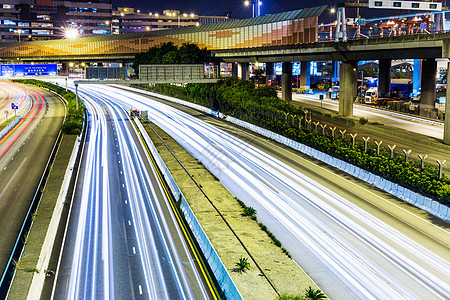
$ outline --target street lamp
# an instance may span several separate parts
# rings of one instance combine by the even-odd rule
[[[111,19],[111,22],[107,20],[105,23],[107,24],[105,25],[110,25],[110,33],[112,36],[113,32],[113,23]]]
[[[18,40],[19,44],[21,41],[21,31],[23,30],[19,29],[17,30],[19,39]]]
[[[256,17],[255,16],[254,6],[254,2],[253,1],[251,2],[248,0],[246,0],[244,3],[244,5],[248,7],[251,3],[252,5],[252,18]]]
[[[69,72],[68,76],[70,79],[70,74],[71,68],[75,67],[74,66],[74,64],[75,63],[71,62],[69,64]]]
[[[251,3],[252,7],[252,16],[254,19],[255,15],[255,4],[257,5],[257,9],[256,16],[259,17],[260,15],[260,8],[262,5],[262,1],[260,0],[246,0],[244,3],[245,6],[250,6]]]
[[[63,29],[65,38],[71,40],[78,38],[79,36],[78,30],[76,28],[66,27],[62,27]]]

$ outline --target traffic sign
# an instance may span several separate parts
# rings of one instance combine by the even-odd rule
[[[14,109],[12,110],[17,109],[18,109],[18,107],[15,103],[11,103],[11,109]]]
[[[426,30],[427,28],[427,23],[421,23],[420,25],[420,29]]]
[[[358,18],[357,20],[356,18],[355,25],[365,26],[366,24],[366,19],[364,18]]]
[[[5,110],[4,113],[7,114],[9,113],[8,110]]]

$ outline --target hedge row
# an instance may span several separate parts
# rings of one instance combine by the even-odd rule
[[[444,204],[448,205],[450,201],[450,179],[444,175],[438,180],[438,168],[427,163],[422,171],[419,162],[412,160],[405,162],[404,157],[396,153],[391,160],[388,151],[382,147],[378,156],[376,149],[370,149],[365,153],[363,143],[357,142],[354,147],[350,139],[333,138],[329,135],[318,133],[314,130],[310,130],[293,126],[292,117],[303,118],[303,111],[283,101],[276,97],[276,91],[268,87],[257,88],[250,82],[232,78],[224,80],[220,80],[217,84],[190,84],[185,87],[169,85],[157,85],[152,88],[156,91],[214,109],[270,130],[350,163],[410,189],[430,197]],[[289,114],[289,119],[285,116]]]
[[[14,82],[18,82],[26,84],[30,84],[53,91],[58,94],[66,101],[67,111],[67,115],[63,124],[61,128],[61,131],[66,134],[71,134],[80,135],[84,122],[85,108],[80,99],[79,102],[79,110],[76,110],[76,96],[74,92],[68,91],[61,87],[50,83],[33,79],[25,79],[23,80],[14,80]]]

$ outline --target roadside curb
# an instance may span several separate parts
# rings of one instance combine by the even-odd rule
[[[81,143],[80,137],[77,137],[73,150],[70,157],[68,166],[67,166],[63,181],[52,216],[42,246],[38,261],[37,260],[36,268],[42,272],[34,273],[31,285],[28,294],[27,299],[33,299],[35,295],[40,295],[43,287],[46,274],[41,270],[46,270],[50,259],[56,235],[60,221],[62,212],[72,176]]]

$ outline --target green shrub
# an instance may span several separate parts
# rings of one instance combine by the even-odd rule
[[[241,274],[246,271],[246,270],[250,268],[250,263],[249,263],[247,258],[244,258],[240,257],[238,262],[234,265],[236,266],[235,271]]]
[[[368,119],[363,117],[362,116],[359,120],[359,123],[362,125],[364,125],[368,123]]]
[[[245,207],[243,211],[243,215],[245,216],[249,216],[251,217],[256,215],[257,213],[257,211],[252,207]]]
[[[305,299],[312,300],[321,299],[325,299],[327,298],[323,292],[319,289],[315,290],[310,286],[309,287],[305,292]]]

